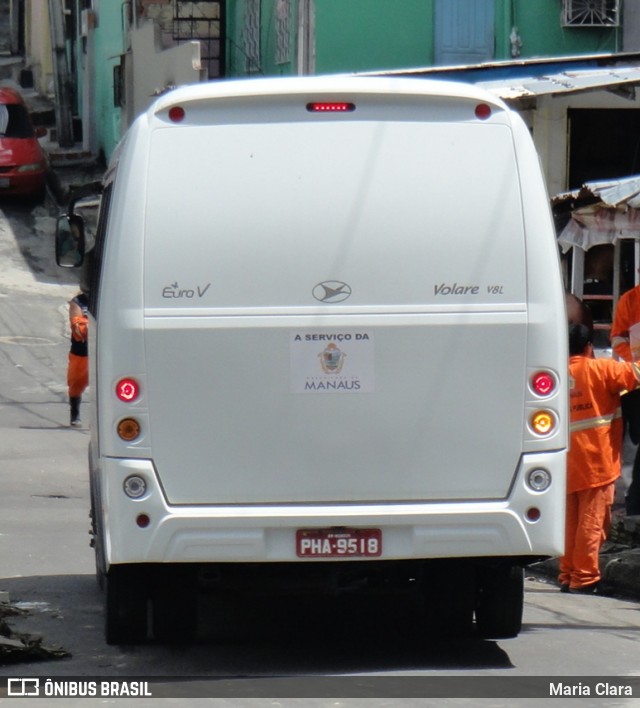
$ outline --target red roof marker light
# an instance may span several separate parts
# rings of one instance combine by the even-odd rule
[[[168,113],[169,118],[172,122],[177,123],[181,122],[185,117],[185,110],[180,106],[173,106]]]
[[[476,106],[475,110],[475,114],[478,119],[482,120],[486,120],[491,116],[492,112],[491,107],[485,103],[481,103]]]

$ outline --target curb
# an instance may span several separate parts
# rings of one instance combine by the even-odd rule
[[[608,539],[605,543],[599,556],[600,561],[601,579],[597,595],[612,597],[620,599],[640,601],[640,545],[638,541],[638,528],[635,519],[622,517],[614,521]],[[552,580],[557,586],[557,578],[559,570],[559,558],[553,558],[532,565],[526,568],[526,572],[539,577]]]

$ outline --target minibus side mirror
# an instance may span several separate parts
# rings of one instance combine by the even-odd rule
[[[85,244],[84,223],[82,218],[76,214],[64,214],[57,219],[56,228],[55,239],[56,261],[58,266],[65,268],[75,268],[81,266],[84,260],[85,250]]]

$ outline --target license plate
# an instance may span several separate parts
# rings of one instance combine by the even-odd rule
[[[299,529],[296,533],[296,549],[298,557],[328,558],[361,557],[373,557],[380,556],[382,552],[382,533],[380,529],[328,528],[330,529]]]

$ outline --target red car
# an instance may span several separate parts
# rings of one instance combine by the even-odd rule
[[[37,139],[47,133],[45,128],[34,129],[27,107],[20,93],[12,88],[0,86],[0,199],[6,196],[17,196],[41,200],[44,196],[49,165],[46,154]]]

